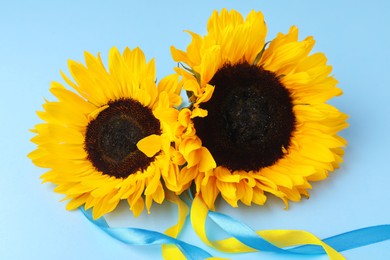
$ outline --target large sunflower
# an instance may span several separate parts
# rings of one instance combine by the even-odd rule
[[[347,116],[325,102],[331,98],[343,94],[336,86],[337,80],[330,75],[332,68],[328,65],[325,55],[321,53],[310,54],[315,42],[311,36],[302,41],[298,41],[298,30],[294,25],[287,34],[279,33],[270,43],[265,43],[267,29],[262,13],[253,11],[245,19],[237,12],[224,9],[220,12],[214,12],[208,22],[206,36],[201,36],[190,31],[192,41],[185,52],[171,47],[173,59],[182,64],[182,68],[176,68],[177,73],[183,77],[183,87],[188,93],[191,106],[180,111],[176,133],[178,150],[187,161],[186,166],[182,168],[182,172],[195,179],[197,195],[202,198],[209,208],[213,209],[215,200],[219,194],[231,205],[237,207],[238,200],[247,205],[253,203],[261,205],[265,203],[267,193],[280,197],[288,207],[288,200],[299,201],[302,195],[309,196],[307,189],[311,189],[310,181],[322,180],[342,162],[343,148],[347,142],[337,134],[347,126],[346,120]]]
[[[127,47],[122,54],[115,48],[111,48],[109,55],[107,72],[99,55],[95,57],[89,53],[85,53],[86,66],[74,61],[69,61],[69,68],[74,81],[62,74],[66,83],[78,92],[79,96],[56,81],[51,84],[51,92],[59,101],[44,103],[42,112],[37,115],[45,122],[35,126],[33,130],[37,135],[31,139],[37,145],[37,149],[28,155],[36,165],[51,169],[41,176],[45,182],[51,182],[57,185],[55,191],[66,195],[66,199],[70,199],[66,209],[74,209],[84,204],[86,209],[93,208],[93,217],[97,218],[115,209],[120,200],[126,199],[135,216],[139,215],[146,205],[148,212],[153,202],[162,203],[165,197],[164,187],[177,193],[181,192],[190,184],[181,182],[177,178],[179,170],[175,162],[175,151],[171,145],[174,135],[170,126],[177,118],[178,112],[174,107],[181,103],[178,75],[171,75],[161,80],[157,87],[155,83],[156,76],[154,60],[146,62],[143,52],[138,48],[131,50]]]

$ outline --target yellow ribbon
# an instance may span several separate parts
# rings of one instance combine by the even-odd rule
[[[175,238],[179,235],[184,225],[189,212],[188,206],[176,195],[169,192],[166,199],[178,206],[178,223],[173,226],[169,228],[164,232],[165,234]],[[162,246],[162,255],[164,259],[169,260],[175,259],[176,260],[186,260],[186,258],[179,248],[176,245],[166,244]],[[227,258],[211,257],[207,260],[224,260]]]
[[[176,238],[180,233],[184,225],[189,212],[188,206],[176,195],[170,192],[167,192],[166,196],[167,195],[166,199],[171,202],[177,205],[178,209],[178,222],[174,225],[166,230],[164,233],[169,236]],[[162,254],[163,258],[168,260],[174,259],[181,260],[185,260],[186,258],[180,250],[176,245],[164,244],[166,245],[162,245]]]
[[[235,253],[254,252],[258,250],[245,245],[235,238],[233,237],[221,240],[211,240],[208,238],[205,226],[208,213],[208,208],[200,196],[196,196],[192,204],[190,216],[191,216],[191,222],[195,232],[205,244],[220,251],[230,253]],[[297,230],[266,230],[256,232],[259,236],[271,243],[280,248],[303,245],[306,244],[322,246],[330,260],[340,260],[345,259],[341,254],[309,232]]]

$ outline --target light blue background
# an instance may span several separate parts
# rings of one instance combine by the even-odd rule
[[[291,25],[299,26],[301,38],[313,34],[317,42],[315,49],[326,53],[344,95],[331,101],[341,110],[350,115],[350,127],[341,134],[349,141],[345,157],[345,164],[325,181],[314,184],[310,199],[291,204],[289,211],[283,210],[282,202],[271,198],[266,206],[234,209],[220,205],[221,211],[228,213],[246,223],[254,229],[301,229],[309,231],[323,238],[347,231],[372,225],[390,223],[390,172],[389,168],[390,62],[390,2],[385,0],[357,1],[351,0],[337,1],[304,0],[244,1],[111,1],[107,3],[96,1],[4,1],[0,2],[0,86],[1,90],[0,115],[1,160],[0,167],[0,259],[159,259],[161,250],[159,246],[151,247],[127,246],[112,239],[89,223],[79,211],[67,212],[64,203],[57,202],[63,197],[53,192],[53,186],[49,184],[41,185],[39,177],[45,170],[34,166],[25,155],[35,148],[28,140],[33,136],[27,130],[40,122],[34,112],[40,109],[44,97],[54,100],[48,91],[50,82],[54,80],[61,81],[60,70],[68,74],[67,59],[83,61],[83,51],[87,50],[94,54],[101,52],[105,61],[109,50],[113,45],[122,50],[125,46],[142,48],[149,59],[155,57],[159,78],[171,72],[175,64],[170,57],[169,46],[174,45],[184,49],[190,39],[182,30],[188,29],[205,34],[206,22],[213,9],[234,8],[245,15],[252,9],[263,10],[269,29],[268,40],[272,39],[278,31],[287,32]],[[151,215],[144,214],[141,218],[134,219],[123,205],[107,218],[112,225],[148,228],[161,231],[173,224],[175,217],[175,207],[166,202],[163,206],[153,206]],[[343,254],[350,259],[390,259],[390,241],[348,251]],[[299,259],[267,253],[233,255],[232,259]],[[199,246],[218,256],[224,255],[204,247],[188,224],[180,238]],[[304,259],[327,259],[325,256]]]

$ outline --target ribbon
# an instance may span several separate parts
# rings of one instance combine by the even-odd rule
[[[201,198],[198,195],[194,200],[191,209],[191,222],[195,231],[204,243],[221,251],[231,253],[237,253],[261,251],[267,251],[285,254],[290,253],[288,249],[284,249],[281,247],[308,244],[314,244],[322,246],[329,256],[330,258],[335,260],[344,259],[344,257],[335,250],[310,233],[302,231],[293,231],[296,233],[287,235],[276,230],[274,231],[262,231],[271,238],[276,236],[276,239],[273,239],[272,243],[260,236],[246,225],[230,217],[223,214],[209,211],[207,207]],[[208,239],[205,226],[207,217],[209,217],[232,237],[227,239],[213,241]]]
[[[390,239],[390,224],[380,225],[363,228],[351,231],[334,236],[322,240],[336,250],[340,252],[364,246],[388,240]],[[314,247],[310,245],[304,245],[290,250],[300,253],[310,252],[311,254],[322,253],[318,247]]]
[[[169,236],[175,238],[177,238],[181,231],[186,221],[189,212],[187,204],[182,201],[179,197],[175,195],[170,192],[168,192],[166,198],[169,201],[177,205],[178,209],[178,220],[177,224],[167,229],[164,233]],[[162,254],[164,259],[172,259],[171,256],[175,256],[175,259],[180,260],[186,260],[185,256],[181,252],[180,248],[175,245],[166,244],[162,244]]]
[[[230,253],[241,253],[263,251],[273,252],[281,254],[310,255],[327,254],[330,260],[338,260],[345,259],[339,252],[383,241],[390,239],[390,225],[381,225],[368,227],[344,233],[321,240],[312,234],[308,232],[300,230],[269,230],[255,231],[241,222],[231,217],[221,213],[210,211],[201,198],[197,196],[192,201],[190,214],[191,222],[195,232],[205,244],[220,251]],[[209,253],[202,249],[177,239],[177,237],[185,224],[189,212],[187,205],[177,196],[173,194],[168,194],[166,199],[178,205],[178,223],[166,230],[164,234],[154,231],[136,228],[113,228],[109,226],[103,216],[97,220],[93,219],[91,211],[80,208],[87,219],[110,236],[120,241],[129,245],[162,245],[162,254],[164,259],[187,259],[191,260],[210,259],[223,259],[216,257],[212,257]],[[210,219],[224,231],[228,233],[231,237],[221,240],[210,240],[207,235],[206,226],[207,219]]]
[[[311,255],[321,253],[326,253],[330,259],[338,260],[345,259],[342,255],[329,245],[312,234],[308,232],[299,230],[276,230],[254,231],[242,223],[230,217],[223,214],[209,211],[208,215],[213,221],[230,235],[233,237],[229,239],[221,240],[220,243],[229,243],[230,247],[234,247],[237,252],[249,252],[247,249],[242,247],[240,243],[248,246],[259,251],[263,251],[274,252],[284,254],[298,254]],[[302,250],[284,249],[285,247],[298,246],[296,245],[308,244],[321,249],[312,252],[309,250]]]
[[[194,229],[202,241],[218,250],[231,253],[265,251],[286,254],[312,255],[327,254],[333,260],[345,259],[339,252],[371,244],[383,241],[390,239],[390,225],[381,225],[369,227],[348,232],[321,240],[309,232],[298,230],[274,230],[254,231],[244,224],[224,214],[210,211],[200,197],[195,197],[191,210],[191,221]],[[208,239],[205,227],[206,219],[209,218],[223,230],[228,233],[231,237],[226,239],[213,241]]]
[[[154,231],[136,228],[114,228],[109,226],[103,216],[96,220],[93,219],[91,210],[86,210],[82,207],[79,208],[88,220],[110,236],[128,245],[162,245],[162,254],[165,259],[179,259],[202,260],[207,258],[212,259],[218,259],[212,257],[209,253],[202,249],[184,242],[180,240],[176,239],[185,223],[186,218],[188,214],[188,208],[186,204],[175,195],[167,192],[167,200],[168,200],[174,203],[178,206],[178,223],[166,230],[164,234]]]

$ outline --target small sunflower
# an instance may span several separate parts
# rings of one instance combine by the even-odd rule
[[[144,54],[138,47],[132,50],[126,48],[122,55],[115,47],[109,51],[108,70],[106,70],[99,55],[95,57],[86,51],[85,56],[86,65],[73,61],[69,61],[69,68],[74,82],[62,73],[66,83],[79,93],[75,94],[56,81],[51,84],[51,93],[59,100],[54,102],[47,101],[43,106],[44,111],[37,112],[43,123],[36,125],[32,131],[37,135],[31,139],[37,145],[37,149],[28,155],[35,165],[51,169],[41,176],[44,182],[51,182],[57,185],[55,191],[66,195],[64,200],[69,199],[67,209],[72,210],[84,204],[86,209],[92,208],[95,219],[115,209],[120,200],[127,200],[131,210],[137,217],[146,206],[148,213],[153,202],[162,203],[165,197],[164,187],[176,193],[182,192],[187,186],[177,181],[179,170],[175,161],[175,150],[171,145],[174,135],[171,125],[177,120],[178,112],[174,107],[181,104],[179,79],[178,75],[170,75],[161,80],[157,86],[155,82],[156,75],[154,60],[146,62]]]
[[[347,116],[325,102],[343,92],[336,86],[337,81],[331,74],[332,68],[328,65],[325,55],[321,53],[310,54],[315,42],[311,36],[302,41],[298,41],[298,30],[294,25],[287,34],[280,33],[269,43],[265,42],[267,29],[262,12],[251,11],[245,19],[237,12],[224,9],[219,13],[214,11],[207,25],[207,33],[204,37],[189,31],[192,39],[185,52],[172,47],[171,52],[174,60],[183,66],[175,69],[183,79],[183,87],[188,93],[191,106],[180,111],[176,128],[177,148],[187,162],[181,171],[195,180],[197,194],[201,197],[210,209],[214,209],[214,203],[219,193],[231,206],[236,207],[239,201],[247,205],[255,204],[264,205],[268,194],[272,194],[282,199],[288,207],[288,201],[299,201],[302,195],[309,197],[308,191],[311,187],[309,182],[322,180],[342,162],[343,148],[347,142],[337,133],[347,126]]]

